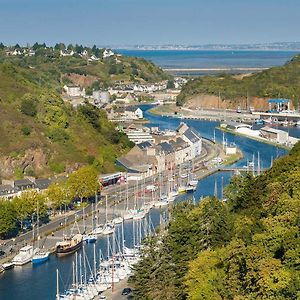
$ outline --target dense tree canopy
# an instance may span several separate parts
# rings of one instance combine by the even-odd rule
[[[157,237],[150,238],[145,245],[143,259],[136,267],[134,282],[139,299],[248,299],[300,299],[300,263],[299,259],[300,247],[300,143],[298,143],[287,156],[277,160],[271,169],[256,178],[249,174],[234,177],[226,190],[227,201],[223,202],[214,198],[206,198],[195,207],[188,204],[178,204],[172,213],[173,217],[169,225],[167,234]]]

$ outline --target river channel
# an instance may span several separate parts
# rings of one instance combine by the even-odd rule
[[[43,264],[35,266],[28,264],[22,267],[5,272],[0,275],[0,300],[30,300],[35,299],[54,300],[56,291],[56,270],[58,267],[60,274],[60,287],[61,291],[68,287],[72,279],[72,263],[74,259],[72,255],[67,257],[57,259],[56,255],[51,255],[50,260]],[[228,143],[235,143],[239,149],[243,152],[244,157],[234,165],[242,167],[247,164],[247,160],[252,160],[252,156],[260,153],[261,167],[265,168],[270,166],[271,160],[286,154],[286,150],[281,149],[274,146],[231,134],[227,133],[224,135]],[[221,183],[228,184],[232,175],[230,172],[220,172],[207,177],[199,182],[194,196],[197,202],[202,196],[213,195],[216,181],[218,190],[218,195],[221,196]],[[144,116],[151,122],[146,126],[158,126],[162,129],[176,129],[182,120],[175,118],[152,115],[148,110],[150,106],[145,105],[140,107],[144,110]],[[183,120],[190,126],[192,126],[200,132],[204,138],[212,139],[214,134],[214,128],[220,124],[215,122],[200,120]],[[133,226],[132,221],[126,221],[124,227],[126,243],[128,247],[133,245]],[[96,254],[101,249],[105,256],[107,252],[106,236],[105,238],[99,238],[96,243]],[[151,219],[154,226],[159,225],[160,213],[159,209],[153,209],[151,212]],[[93,245],[87,243],[85,250],[92,266],[93,254]],[[216,130],[216,141],[221,142],[223,138],[223,133]],[[180,197],[178,201],[183,200],[185,197]]]

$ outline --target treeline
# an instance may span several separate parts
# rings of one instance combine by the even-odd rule
[[[0,237],[5,238],[9,236],[16,235],[19,231],[24,229],[24,225],[29,224],[33,225],[37,220],[38,217],[41,222],[48,222],[49,214],[54,214],[67,208],[72,207],[75,199],[80,199],[82,204],[83,199],[87,199],[99,192],[100,185],[99,187],[98,173],[93,167],[87,166],[88,167],[83,167],[74,172],[65,180],[60,180],[51,184],[48,189],[43,192],[39,192],[35,190],[29,190],[24,192],[19,196],[17,196],[11,200],[0,199]]]
[[[300,55],[298,55],[281,67],[274,67],[250,76],[246,76],[241,79],[235,77],[235,75],[225,74],[221,74],[217,76],[209,76],[199,77],[188,82],[183,88],[177,99],[177,105],[181,106],[188,101],[190,97],[201,94],[206,94],[218,96],[223,100],[231,100],[250,99],[254,97],[265,98],[285,98],[292,99],[296,106],[300,101]]]
[[[235,176],[225,191],[227,201],[223,202],[215,198],[206,198],[195,207],[190,204],[182,203],[175,206],[172,212],[173,218],[169,225],[167,234],[161,237],[155,237],[147,240],[142,261],[137,265],[133,279],[134,284],[137,290],[138,299],[255,299],[300,299],[300,266],[299,262],[300,244],[300,142],[288,155],[276,161],[271,169],[262,175],[255,177],[249,174],[242,176]]]
[[[72,44],[65,45],[64,43],[57,43],[53,46],[46,45],[46,43],[39,43],[37,42],[32,45],[21,46],[18,44],[16,44],[12,46],[8,46],[4,45],[1,41],[0,46],[0,50],[4,51],[4,50],[8,51],[17,50],[32,50],[34,51],[34,55],[44,55],[48,54],[49,55],[54,54],[58,55],[61,51],[72,51],[79,55],[86,51],[88,55],[94,55],[99,58],[101,58],[105,49],[104,48],[100,48],[95,45],[92,46],[94,47],[89,47],[77,44],[74,45]],[[26,52],[23,53],[26,54]]]

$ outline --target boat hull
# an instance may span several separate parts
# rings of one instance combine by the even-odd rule
[[[80,241],[80,242],[73,246],[65,249],[62,249],[57,247],[56,250],[56,255],[59,256],[65,256],[73,253],[80,249],[82,247],[83,241]]]
[[[45,254],[47,255],[37,257],[33,257],[32,260],[32,264],[40,264],[46,262],[49,258],[49,254]]]
[[[13,269],[15,265],[12,263],[6,263],[8,264],[3,264],[2,266],[4,270],[8,270]]]

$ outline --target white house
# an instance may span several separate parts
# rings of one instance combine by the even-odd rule
[[[72,50],[70,51],[66,50],[64,51],[60,50],[60,56],[64,56],[62,57],[67,56],[73,56],[75,52]]]
[[[107,103],[109,103],[110,98],[109,97],[109,93],[104,91],[96,90],[98,91],[94,91],[93,90],[92,97],[95,101],[95,103],[98,102],[98,103],[100,102],[104,104]]]
[[[114,52],[110,49],[105,49],[103,53],[103,58],[107,58],[113,56],[114,54]]]
[[[83,50],[80,54],[81,57],[84,57],[88,56],[88,51],[87,50]]]
[[[143,119],[143,112],[139,107],[137,108],[133,106],[129,106],[125,108],[125,112],[124,113],[126,118],[131,119]]]
[[[197,132],[194,128],[190,127],[189,129],[184,132],[182,136],[183,140],[187,142],[190,145],[191,149],[191,159],[193,159],[201,154],[202,148],[202,138],[198,131]]]
[[[84,87],[82,90],[80,86],[69,86],[65,85],[64,88],[64,89],[66,92],[68,96],[73,97],[85,97],[86,95]]]

